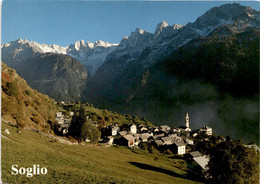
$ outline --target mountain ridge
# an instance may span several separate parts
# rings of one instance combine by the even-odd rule
[[[213,119],[220,123],[226,122],[231,113],[224,117],[219,118],[218,113],[218,108],[223,107],[215,104],[231,107],[233,101],[239,104],[239,94],[241,98],[240,101],[244,101],[255,109],[256,97],[255,90],[250,93],[246,93],[246,89],[239,88],[239,81],[246,85],[249,90],[256,81],[255,76],[255,70],[258,67],[253,56],[257,56],[257,48],[253,47],[257,38],[254,34],[258,34],[260,18],[260,12],[247,7],[235,3],[231,4],[227,4],[212,8],[196,19],[193,23],[189,23],[183,26],[174,24],[170,25],[164,21],[158,24],[153,34],[138,28],[132,32],[129,37],[124,37],[118,45],[113,47],[112,51],[103,57],[95,74],[88,74],[84,91],[81,94],[81,100],[90,102],[102,108],[110,108],[121,113],[132,113],[141,116],[148,117],[153,121],[162,122],[179,121],[179,117],[173,114],[181,114],[187,109],[194,113],[195,122],[199,122],[199,119],[206,119],[206,123],[215,126]],[[71,53],[76,52],[79,58],[85,51],[83,50],[94,46],[92,44],[79,41],[73,46],[71,46]],[[18,50],[12,62],[15,66],[19,61],[16,62],[17,54],[23,62],[29,59],[25,57]],[[245,120],[254,126],[255,120],[255,113],[252,117],[244,116]],[[33,56],[36,52],[26,45],[21,49],[26,49]],[[163,61],[174,61],[174,65],[166,62],[168,67],[163,67],[158,63],[163,63]],[[242,67],[251,74],[244,75]],[[185,58],[185,64],[177,58]],[[202,112],[207,112],[210,118],[206,117]],[[240,120],[234,119],[240,127]],[[245,79],[253,79],[245,84]],[[224,105],[223,99],[227,99],[227,103]],[[236,55],[236,51],[244,56]],[[240,57],[240,61],[236,60],[236,56]],[[249,64],[244,63],[243,59],[248,61]],[[224,52],[216,54],[216,51]],[[195,62],[200,66],[194,66]],[[242,115],[245,109],[238,105],[243,110]],[[241,40],[244,35],[246,39]],[[252,50],[247,50],[247,48],[252,48]],[[232,53],[235,57],[230,57]],[[179,70],[174,70],[175,66]],[[201,113],[197,110],[201,108]],[[253,35],[248,33],[252,31]],[[241,93],[235,93],[236,90]],[[233,49],[231,46],[234,42]],[[167,73],[168,70],[173,72]],[[197,105],[193,106],[196,101]],[[210,39],[211,43],[207,43]],[[192,75],[197,77],[192,78]]]
[[[89,71],[92,76],[95,73],[98,67],[103,63],[104,57],[114,50],[114,48],[119,44],[113,44],[99,40],[94,43],[90,42],[85,42],[84,40],[76,41],[75,43],[65,47],[54,44],[49,45],[45,44],[41,44],[34,41],[27,41],[29,40],[19,38],[19,39],[8,43],[2,44],[1,49],[2,47],[3,53],[3,59],[6,63],[10,64],[14,60],[18,63],[20,59],[16,57],[21,55],[26,56],[22,61],[32,57],[34,54],[38,53],[45,54],[43,53],[65,54],[69,55],[74,58],[80,61]]]
[[[212,8],[204,14],[196,19],[195,23],[190,23],[177,29],[173,29],[165,22],[159,23],[157,27],[161,31],[159,35],[154,35],[151,41],[147,42],[147,45],[141,50],[136,49],[125,52],[124,50],[119,52],[115,51],[108,55],[103,65],[97,70],[97,74],[93,78],[88,84],[88,89],[95,89],[89,92],[90,99],[91,97],[91,93],[101,95],[107,91],[111,91],[106,96],[113,96],[113,89],[118,89],[118,85],[122,80],[127,83],[137,76],[141,74],[152,65],[166,57],[176,49],[189,42],[196,37],[207,36],[215,30],[226,24],[231,33],[237,33],[242,32],[251,27],[255,27],[259,28],[259,24],[255,24],[257,21],[260,13],[248,7],[245,7],[235,3],[232,4],[228,4]],[[224,13],[230,9],[231,13]],[[210,21],[207,21],[207,17],[210,17]],[[242,9],[244,12],[237,11]],[[120,94],[117,93],[115,96]],[[120,47],[120,43],[118,47]]]

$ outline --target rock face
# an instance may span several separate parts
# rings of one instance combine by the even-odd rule
[[[162,60],[170,56],[172,52],[196,38],[203,37],[212,36],[212,34],[225,35],[240,33],[252,28],[259,28],[260,13],[248,7],[245,7],[235,3],[233,4],[228,4],[213,8],[198,18],[194,23],[190,23],[184,26],[176,24],[171,26],[166,22],[164,21],[158,24],[154,34],[146,32],[140,29],[136,29],[136,31],[131,33],[129,38],[125,37],[114,51],[108,55],[103,65],[98,70],[95,76],[88,84],[88,90],[86,94],[88,100],[93,100],[94,103],[96,100],[105,101],[110,99],[118,99],[119,96],[125,96],[125,93],[130,89],[135,88],[135,79],[139,78],[153,65],[160,60]]]
[[[117,44],[112,44],[100,40],[94,43],[89,42],[85,43],[84,40],[80,40],[82,41],[77,41],[76,43],[71,45],[67,47],[67,51],[66,53],[72,57],[77,59],[78,60],[86,67],[89,72],[90,76],[94,76],[97,70],[104,62],[108,54],[109,54],[116,49]]]
[[[66,54],[68,49],[57,45],[51,45],[39,44],[35,42],[26,40],[19,39],[19,40],[2,45],[3,60],[7,65],[16,70],[18,74],[26,80],[31,87],[38,90],[39,92],[47,94],[52,97],[58,101],[72,101],[79,100],[82,92],[86,86],[86,82],[88,74],[84,66],[80,62]]]
[[[47,94],[58,101],[72,101],[79,100],[81,96],[81,92],[85,89],[88,74],[85,68],[80,62],[73,58],[67,55],[47,53],[48,54],[38,54],[34,57],[28,60],[22,64],[16,65],[15,68],[19,75],[25,79],[31,87],[43,93]]]

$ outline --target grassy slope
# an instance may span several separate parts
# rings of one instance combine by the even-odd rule
[[[2,118],[17,125],[21,127],[25,126],[32,127],[36,128],[40,130],[50,130],[50,126],[46,121],[54,122],[55,113],[59,110],[54,103],[55,101],[47,96],[36,91],[29,87],[25,80],[20,77],[16,72],[16,71],[8,67],[6,64],[2,63],[1,93],[2,107],[1,105],[2,111]],[[7,83],[12,84],[12,88],[8,87]]]
[[[138,123],[150,126],[153,126],[153,124],[147,120],[144,121],[144,120],[139,119],[140,118],[136,116],[134,117],[130,115],[126,115],[118,114],[118,113],[106,110],[99,109],[94,107],[87,107],[85,108],[88,113],[86,114],[94,114],[97,116],[102,117],[106,117],[111,119],[109,120],[105,120],[107,125],[110,124],[115,123],[122,124],[126,124],[133,123],[138,124]],[[90,115],[90,119],[92,116]],[[135,119],[136,117],[137,119]]]
[[[106,125],[110,125],[111,124],[116,123],[120,125],[125,124],[131,124],[135,123],[136,124],[140,124],[138,123],[148,126],[154,126],[151,122],[143,117],[141,118],[137,116],[133,116],[128,114],[120,114],[116,112],[111,111],[106,109],[100,109],[96,107],[95,108],[92,104],[90,105],[87,103],[84,104],[81,104],[84,107],[86,114],[85,114],[87,117],[88,115],[91,120],[99,122],[101,119],[104,120]],[[66,114],[71,111],[77,110],[78,112],[80,109],[80,104],[76,104],[74,103],[75,104],[64,105],[59,105],[59,111],[61,111],[65,113]]]
[[[16,133],[17,129],[6,124],[2,123],[2,134],[10,138],[10,140],[2,137],[2,178],[3,182],[14,183],[157,183],[173,183],[177,184],[180,183],[184,184],[187,183],[192,184],[197,182],[187,179],[183,170],[177,169],[183,166],[183,160],[175,160],[164,157],[160,157],[158,160],[154,161],[155,155],[139,152],[135,153],[130,150],[123,147],[109,147],[107,148],[103,147],[76,145],[67,145],[59,143],[51,142],[51,140],[33,132],[25,130],[20,134]],[[11,167],[13,164],[17,164],[21,167],[32,167],[33,164],[38,164],[43,167],[47,167],[48,171],[48,175],[35,176],[28,178],[24,176],[15,176],[11,175]],[[8,135],[3,132],[7,127],[12,134]]]

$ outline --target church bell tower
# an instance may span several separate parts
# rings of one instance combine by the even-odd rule
[[[185,126],[189,128],[189,116],[188,112],[185,112]]]

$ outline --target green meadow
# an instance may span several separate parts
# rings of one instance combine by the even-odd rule
[[[152,154],[139,150],[132,150],[125,147],[108,147],[97,145],[69,145],[58,142],[34,132],[28,130],[24,130],[20,133],[17,132],[17,128],[2,123],[2,182],[7,183],[44,183],[48,184],[61,183],[69,183],[73,184],[88,183],[129,183],[152,184],[191,184],[200,183],[189,178],[186,173],[185,160],[178,158],[174,159],[166,156]],[[11,175],[11,167],[16,163],[19,167],[31,167],[37,164],[48,169],[47,175],[35,175],[32,177],[26,177],[26,175]],[[9,135],[4,132],[5,128],[11,131]]]

